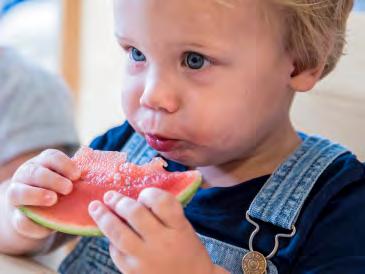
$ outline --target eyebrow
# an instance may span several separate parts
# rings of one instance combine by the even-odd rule
[[[205,48],[207,47],[202,44],[194,42],[190,43],[182,42],[183,43],[179,43],[179,45],[184,46],[188,46],[198,48]]]
[[[225,47],[224,43],[218,43],[220,44],[210,42],[205,44],[197,42],[181,42],[183,41],[176,43],[176,45],[183,47],[190,47],[194,48],[208,50],[213,50],[213,52],[217,50],[219,50],[226,49],[226,45]],[[134,40],[121,35],[115,32],[114,34],[119,43],[125,43],[134,45],[136,44]]]
[[[214,43],[211,41],[209,41],[205,43],[205,44],[197,42],[184,42],[178,43],[179,46],[190,47],[206,50],[213,51],[213,52],[219,50],[227,50],[227,48],[225,44],[223,43]]]
[[[123,42],[132,44],[135,42],[131,39],[129,39],[123,36],[122,36],[119,34],[115,32],[114,35],[119,42]]]

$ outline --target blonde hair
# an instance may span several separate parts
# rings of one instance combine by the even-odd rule
[[[284,24],[286,31],[284,41],[287,48],[293,55],[296,61],[296,73],[310,68],[314,68],[324,63],[324,69],[321,78],[322,78],[332,71],[343,53],[345,43],[346,31],[346,23],[350,12],[353,6],[353,0],[270,0],[272,4],[276,4],[283,16]]]

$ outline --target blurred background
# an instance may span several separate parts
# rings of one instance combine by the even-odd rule
[[[62,76],[66,81],[72,90],[75,101],[77,125],[82,143],[87,144],[97,135],[102,133],[111,126],[120,124],[124,119],[120,109],[119,91],[121,84],[122,55],[114,38],[111,0],[0,0],[0,7],[3,11],[3,15],[0,21],[0,45],[16,48],[21,54],[31,61],[44,67],[54,73]]]
[[[82,143],[87,145],[92,138],[109,128],[122,122],[124,118],[120,108],[119,90],[121,85],[121,68],[124,61],[113,35],[112,0],[0,0],[0,6],[5,14],[0,21],[0,45],[7,45],[17,48],[22,54],[51,71],[64,77],[72,90],[75,101],[77,125]],[[319,84],[313,93],[299,94],[293,108],[292,115],[298,129],[321,134],[347,145],[365,160],[365,37],[364,29],[365,25],[365,0],[357,0],[349,24],[348,44],[345,55],[338,66],[337,70]]]

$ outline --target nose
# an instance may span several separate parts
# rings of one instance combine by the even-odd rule
[[[171,77],[170,80],[166,74],[164,78],[163,76],[154,74],[147,77],[143,93],[140,99],[140,105],[157,111],[161,111],[169,113],[173,113],[177,111],[180,105],[178,91],[173,87],[177,84],[171,84],[175,81],[171,81]]]

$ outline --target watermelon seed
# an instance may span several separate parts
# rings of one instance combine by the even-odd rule
[[[115,173],[113,177],[114,178],[113,183],[116,184],[120,184],[121,182],[121,175],[119,173]]]

